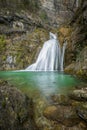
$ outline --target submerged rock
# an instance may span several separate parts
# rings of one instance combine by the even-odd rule
[[[55,106],[50,106],[46,108],[44,112],[44,116],[51,120],[56,121],[61,124],[66,126],[70,127],[74,126],[80,122],[80,121],[74,109],[70,106],[67,107],[67,106],[58,105],[57,107]]]
[[[23,94],[21,93],[22,92],[13,87],[10,87],[7,85],[8,86],[4,85],[1,86],[0,84],[0,130],[38,130],[38,129],[36,125],[34,119],[33,104],[32,100]]]

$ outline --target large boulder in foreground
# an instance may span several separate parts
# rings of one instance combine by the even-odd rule
[[[20,91],[13,87],[9,87],[8,85],[4,85],[0,86],[0,130],[38,130],[38,129],[35,123],[34,119],[33,104],[31,99],[30,99],[26,96],[20,92]]]

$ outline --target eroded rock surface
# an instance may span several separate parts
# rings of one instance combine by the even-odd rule
[[[34,117],[33,104],[32,100],[26,96],[20,91],[15,88],[8,85],[7,82],[1,82],[0,85],[0,130],[38,130],[38,129],[34,120]]]
[[[85,94],[85,89],[83,94],[83,91],[84,90],[78,89],[80,90],[76,89],[71,92],[71,96],[72,95],[72,93],[73,95],[71,99],[70,94],[68,95],[70,96],[62,95],[52,95],[51,100],[51,104],[47,107],[45,108],[43,113],[44,115],[47,119],[53,121],[51,122],[56,122],[55,126],[54,124],[55,129],[61,128],[60,129],[62,130],[63,128],[69,130],[67,129],[71,130],[75,130],[73,129],[80,130],[86,130],[87,128],[87,104],[86,102],[84,92]],[[84,97],[82,101],[81,97],[82,96],[78,96],[80,92],[80,95],[81,95],[82,93]],[[78,98],[75,98],[76,95]],[[77,92],[77,95],[76,93],[75,92]],[[73,92],[74,93],[76,94],[73,94]]]

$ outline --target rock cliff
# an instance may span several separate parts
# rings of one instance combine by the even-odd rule
[[[66,39],[68,43],[68,44],[65,57],[65,64],[66,68],[65,71],[70,73],[72,72],[79,75],[79,74],[83,75],[86,74],[87,68],[86,69],[87,64],[86,60],[87,60],[86,56],[86,52],[87,40],[86,41],[87,33],[87,14],[87,4],[86,0],[68,0],[70,1],[62,0],[39,0],[36,2],[35,0],[29,1],[31,0],[26,0],[26,2],[23,0],[22,1],[18,0],[14,1],[15,0],[3,0],[5,1],[0,0],[0,52],[0,56],[1,54],[0,61],[0,70],[11,69],[21,69],[25,68],[30,64],[34,62],[43,44],[48,38],[48,32],[51,31],[58,34],[61,45]],[[72,70],[71,68],[73,68],[73,72]],[[78,67],[74,67],[77,66],[78,64]]]
[[[87,79],[87,73],[86,75],[87,71],[87,38],[86,40],[87,34],[87,14],[86,16],[87,12],[87,1],[86,0],[82,1],[82,2],[80,6],[76,11],[76,12],[72,18],[70,25],[70,28],[68,28],[72,30],[71,31],[68,38],[69,42],[68,49],[67,47],[66,59],[66,63],[68,60],[68,64],[72,64],[70,65],[67,67],[66,67],[65,71],[70,73],[74,73],[78,75],[80,77],[85,77],[83,78]],[[69,60],[70,58],[70,62]]]

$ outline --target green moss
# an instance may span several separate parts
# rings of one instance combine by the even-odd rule
[[[48,18],[47,13],[45,11],[41,11],[39,17],[40,15],[41,20],[47,20]]]
[[[6,48],[5,49],[6,45],[6,41],[4,36],[2,35],[0,35],[0,54],[4,52]]]
[[[2,107],[5,108],[6,106],[6,101],[4,99],[2,102]]]
[[[76,75],[83,80],[87,80],[87,70],[84,70],[80,69],[80,70],[76,72]]]
[[[8,10],[12,12],[15,12],[15,9],[17,13],[18,12],[21,10],[28,10],[34,12],[38,11],[39,7],[39,3],[41,3],[37,0],[20,0],[22,1],[18,0],[20,1],[16,0],[12,0],[6,1],[8,0],[4,1],[6,0],[0,0],[0,8],[3,9],[4,7],[4,10]],[[8,5],[9,5],[9,6],[8,7]]]
[[[32,0],[23,0],[24,9],[25,8],[26,8],[30,10],[30,11],[34,11],[38,9],[39,7],[39,3],[38,5],[39,1],[37,0],[38,1],[34,0],[30,1]]]
[[[4,54],[2,57],[3,62],[4,61],[6,60],[6,56]]]
[[[21,119],[22,117],[23,119],[24,113],[26,113],[26,110],[23,108],[19,111],[18,115]]]

